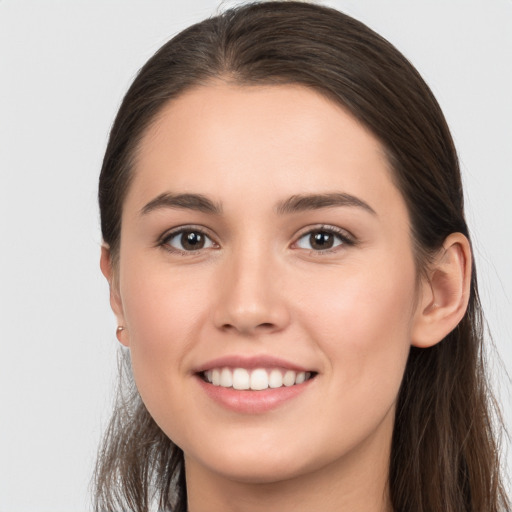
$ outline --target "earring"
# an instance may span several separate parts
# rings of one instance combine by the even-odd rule
[[[116,330],[116,336],[119,342],[121,342],[121,334],[125,329],[125,327],[123,326],[118,326]]]

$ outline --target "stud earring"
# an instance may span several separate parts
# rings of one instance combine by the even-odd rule
[[[125,327],[123,326],[118,326],[116,330],[116,336],[119,342],[121,342],[121,334],[125,329]]]

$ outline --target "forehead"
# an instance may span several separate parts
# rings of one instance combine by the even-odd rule
[[[244,199],[245,206],[255,197],[255,207],[261,207],[263,197],[268,203],[296,194],[327,192],[333,190],[362,196],[371,201],[373,196],[391,195],[400,202],[400,195],[392,183],[390,170],[382,145],[370,132],[342,107],[317,92],[300,85],[242,86],[215,82],[188,91],[166,105],[143,137],[136,159],[135,174],[127,201],[139,208],[162,192],[201,193],[223,202]]]

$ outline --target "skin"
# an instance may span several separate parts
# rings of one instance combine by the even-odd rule
[[[391,171],[379,141],[342,108],[305,87],[289,85],[243,87],[219,81],[189,91],[167,105],[145,135],[139,150],[134,178],[123,207],[119,268],[112,269],[108,246],[103,248],[101,266],[111,285],[111,304],[121,326],[120,341],[130,348],[135,380],[145,405],[160,427],[184,451],[190,511],[316,510],[381,512],[390,510],[387,481],[395,404],[411,343],[425,347],[440,341],[461,319],[467,302],[470,258],[468,242],[460,233],[448,238],[425,277],[419,278],[413,253],[409,218],[404,200],[391,179]],[[225,355],[273,355],[317,373],[304,392],[275,409],[257,414],[238,413],[211,401],[199,384],[194,370],[206,362]],[[280,212],[276,208],[293,196],[332,193],[349,194],[369,206],[341,205]],[[162,194],[201,194],[223,209],[220,214],[180,207],[144,208]],[[209,240],[203,249],[187,252],[179,245],[180,237],[163,240],[170,229],[191,226],[204,230]],[[333,248],[323,252],[310,245],[309,233],[337,229],[348,241],[333,235]]]

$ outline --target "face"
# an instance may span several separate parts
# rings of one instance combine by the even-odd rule
[[[362,472],[381,461],[387,465],[396,399],[407,358],[415,316],[416,274],[408,215],[403,198],[393,183],[384,152],[378,140],[337,104],[302,86],[236,86],[218,82],[191,90],[169,103],[141,142],[132,183],[123,208],[120,254],[113,305],[123,330],[122,340],[131,350],[134,377],[143,400],[159,426],[185,453],[187,467],[249,482],[268,482],[313,473],[328,467],[342,470],[359,465]]]

